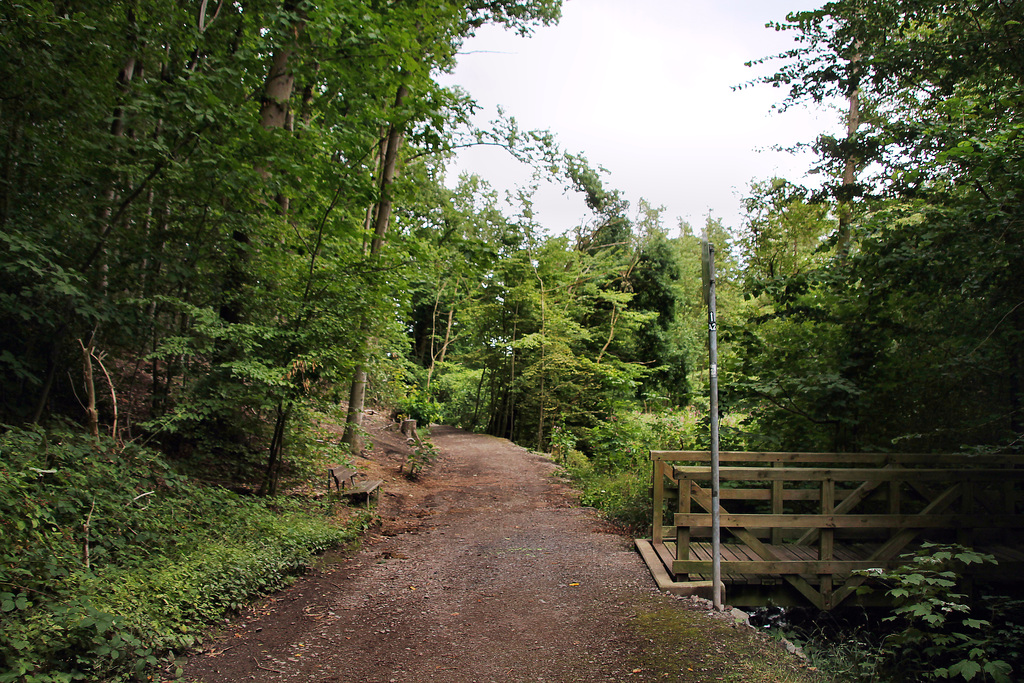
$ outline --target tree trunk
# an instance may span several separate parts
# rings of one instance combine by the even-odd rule
[[[260,107],[260,123],[263,128],[293,130],[294,120],[290,102],[295,86],[295,78],[290,68],[289,62],[297,51],[297,43],[274,53],[264,85]],[[291,403],[286,408],[283,402],[278,402],[275,424],[268,456],[267,468],[259,491],[260,495],[276,495],[283,456],[285,430],[291,413]],[[234,278],[239,286],[249,282],[249,275],[243,267],[247,261],[247,245],[251,242],[248,233],[236,229],[233,234],[237,249],[229,271],[228,286]],[[231,299],[224,318],[228,322],[241,322],[241,300]],[[290,200],[285,194],[279,194],[275,197],[280,215],[287,215],[290,209]],[[300,19],[293,28],[296,39],[304,28],[305,22]],[[270,168],[256,167],[265,180],[270,178]]]
[[[856,140],[856,135],[861,123],[860,110],[859,87],[854,83],[848,96],[847,143],[848,147],[845,158],[838,212],[838,230],[837,253],[840,258],[845,258],[849,251],[850,245],[850,231],[853,215],[853,194],[856,183],[856,174],[859,161],[852,147]],[[858,78],[859,70],[858,63],[862,56],[858,54],[851,58],[851,68],[855,82]]]
[[[93,347],[91,342],[87,348],[79,338],[78,342],[81,348],[83,356],[83,378],[86,395],[86,404],[85,408],[86,416],[86,425],[88,433],[95,439],[99,439],[98,418],[98,413],[96,401],[94,376],[92,364],[92,353]]]
[[[259,495],[276,495],[282,463],[285,431],[291,410],[291,404],[285,407],[283,403],[279,402],[276,409],[276,416],[274,429],[267,466],[259,491]]]
[[[65,337],[66,327],[62,326],[49,342],[49,352],[47,356],[47,369],[46,376],[30,421],[33,425],[39,423],[46,409],[55,379],[58,368],[60,366],[59,351]]]
[[[364,447],[362,435],[362,425],[365,403],[365,397],[367,381],[367,374],[363,365],[358,365],[355,371],[350,389],[348,410],[346,420],[346,427],[341,441],[349,445],[350,453],[360,453]]]
[[[480,403],[482,388],[487,374],[487,370],[485,367],[481,372],[481,376],[477,388],[475,396],[474,409],[472,421],[472,428],[475,430],[479,416]]]
[[[505,417],[502,432],[502,436],[511,439],[514,435],[514,429],[515,419],[514,415],[515,403],[515,396],[514,383],[516,375],[516,351],[514,347],[518,332],[518,314],[519,310],[517,306],[516,313],[516,317],[513,322],[513,329],[512,342],[513,346],[510,361],[510,377],[508,386],[505,397],[504,413]]]
[[[294,76],[288,69],[288,63],[294,52],[290,49],[280,51],[274,54],[264,87],[260,110],[260,119],[262,128],[286,128],[290,109],[289,103],[294,87]]]
[[[434,348],[434,339],[436,332],[436,326],[437,312],[441,295],[441,288],[439,285],[432,316],[431,323],[430,346],[430,363],[428,369],[425,391],[429,393],[432,377],[437,364],[444,362],[446,352],[450,342],[454,313],[454,306],[450,307],[447,316],[445,336],[439,352],[435,353]],[[459,284],[462,277],[456,278],[454,295],[457,295]]]
[[[447,320],[445,336],[438,361],[440,363],[444,363],[447,351],[451,341],[451,333],[453,325],[454,305],[449,308]],[[456,280],[453,293],[453,297],[457,298],[459,287],[461,280],[461,275]]]
[[[375,212],[374,235],[371,243],[370,254],[371,259],[377,257],[382,249],[392,210],[392,188],[396,174],[398,152],[403,136],[403,124],[399,121],[393,120],[389,129],[380,180],[380,195]],[[349,444],[352,453],[359,453],[362,449],[361,432],[365,401],[365,391],[367,380],[365,364],[360,364],[355,370],[350,391],[350,395],[346,426],[342,441]],[[404,85],[399,85],[394,106],[395,113],[399,110],[409,91]],[[364,348],[368,347],[368,343],[364,343]]]
[[[371,257],[379,254],[382,248],[385,235],[388,228],[392,209],[392,195],[393,185],[396,175],[398,152],[403,136],[403,124],[398,121],[393,121],[389,128],[388,137],[383,169],[380,182],[380,195],[376,217],[374,236],[371,247]],[[393,109],[397,113],[408,94],[406,86],[400,85],[397,91]]]
[[[540,395],[537,437],[537,448],[538,452],[543,452],[544,428],[545,400],[545,380],[543,371],[542,370],[540,381],[539,391]],[[542,345],[542,369],[543,367],[543,355],[544,353]]]

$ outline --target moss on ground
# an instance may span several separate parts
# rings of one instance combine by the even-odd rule
[[[787,652],[779,643],[725,615],[715,615],[694,606],[693,602],[681,600],[665,595],[642,598],[636,605],[631,627],[641,645],[635,656],[637,661],[633,670],[643,680],[658,680],[698,683],[717,681],[752,683],[822,683],[828,679],[794,655]]]

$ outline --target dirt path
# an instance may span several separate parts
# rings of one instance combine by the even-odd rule
[[[353,558],[340,558],[237,619],[188,661],[186,680],[207,683],[244,681],[481,683],[503,681],[680,681],[753,680],[733,659],[715,655],[723,646],[708,636],[717,629],[737,633],[734,625],[693,608],[691,602],[656,593],[647,570],[627,539],[617,534],[589,510],[573,506],[569,488],[552,476],[555,467],[547,460],[500,439],[438,427],[431,436],[443,455],[418,485],[389,487],[380,504],[385,524]],[[754,647],[766,648],[764,641],[747,634]]]

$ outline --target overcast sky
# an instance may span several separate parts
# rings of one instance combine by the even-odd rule
[[[675,229],[679,217],[699,229],[709,213],[735,228],[741,221],[740,202],[752,179],[766,179],[778,175],[801,182],[811,159],[770,150],[774,146],[812,140],[819,131],[835,129],[835,112],[800,109],[781,114],[770,111],[784,92],[764,85],[733,92],[732,87],[775,69],[744,67],[744,62],[784,51],[793,46],[791,35],[764,28],[769,20],[784,20],[786,12],[816,7],[815,0],[565,0],[561,22],[526,39],[489,26],[465,44],[456,71],[441,82],[465,88],[482,107],[478,120],[481,124],[496,117],[499,105],[525,129],[550,129],[566,152],[583,153],[592,164],[607,168],[606,187],[622,190],[635,209],[639,197],[665,209],[665,226]],[[457,169],[479,173],[501,191],[526,182],[530,173],[497,148],[474,148],[459,153]],[[551,186],[538,196],[539,222],[549,231],[559,233],[576,226],[587,213],[581,199]]]

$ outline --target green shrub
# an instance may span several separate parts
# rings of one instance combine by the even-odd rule
[[[430,466],[436,459],[439,453],[435,445],[427,439],[421,438],[413,447],[407,456],[405,465],[407,466],[406,472],[408,478],[413,479],[417,478],[423,469]]]
[[[651,521],[650,467],[639,466],[632,470],[607,473],[591,470],[570,470],[581,489],[580,503],[598,509],[611,521],[620,525],[634,535],[645,535],[649,529]]]
[[[431,424],[437,424],[444,421],[444,413],[441,405],[428,396],[420,392],[415,392],[409,396],[398,401],[396,407],[399,412],[411,419],[417,420],[419,426],[426,427]]]
[[[9,429],[0,438],[0,610],[5,624],[0,633],[0,683],[90,680],[122,680],[159,663],[171,651],[192,645],[200,628],[256,596],[277,589],[306,567],[312,554],[353,539],[362,517],[345,529],[334,524],[318,509],[293,500],[246,498],[219,488],[198,487],[173,472],[153,451],[67,433]]]
[[[620,411],[595,427],[584,431],[578,438],[580,448],[589,455],[598,470],[610,472],[630,470],[643,463],[649,463],[649,450],[691,450],[703,447],[701,439],[706,427],[706,415],[693,408],[656,412]]]
[[[575,450],[578,440],[574,434],[562,424],[556,424],[552,429],[549,438],[549,445],[551,454],[557,463],[565,464],[571,452],[578,452]]]
[[[903,556],[904,563],[894,570],[858,572],[879,580],[888,586],[886,592],[894,601],[893,614],[883,619],[898,628],[885,639],[875,655],[875,673],[884,680],[907,681],[949,680],[1011,682],[1012,667],[997,654],[1006,645],[997,639],[991,622],[976,615],[967,595],[959,590],[964,570],[970,564],[996,563],[994,557],[957,545],[940,545],[925,543],[915,553]]]
[[[480,429],[486,424],[487,418],[486,410],[481,410],[479,404],[479,392],[484,373],[483,369],[468,369],[456,364],[445,364],[439,366],[431,387],[431,392],[443,406],[445,423],[473,431]]]

